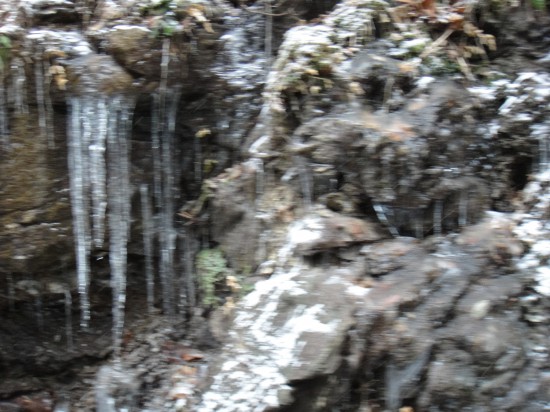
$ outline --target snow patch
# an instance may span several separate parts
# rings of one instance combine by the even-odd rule
[[[538,283],[534,288],[539,293],[547,297],[550,297],[550,267],[546,266],[538,268],[536,273],[535,278]]]

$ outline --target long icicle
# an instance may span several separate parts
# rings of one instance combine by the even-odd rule
[[[130,195],[129,162],[128,124],[129,120],[129,104],[122,97],[118,97],[109,104],[110,112],[108,126],[107,143],[109,175],[108,181],[109,217],[109,227],[111,280],[113,303],[112,311],[113,315],[113,344],[116,356],[120,354],[124,324],[124,316],[126,301],[126,289],[127,245],[130,226]]]
[[[103,247],[104,235],[104,226],[107,203],[106,182],[106,168],[105,159],[106,143],[108,123],[108,110],[105,98],[99,98],[94,100],[92,104],[96,115],[97,121],[92,139],[92,143],[89,148],[90,154],[90,169],[92,196],[92,217],[93,227],[92,231],[94,247],[99,248]]]
[[[12,84],[12,89],[15,113],[19,114],[28,114],[27,93],[27,82],[25,70],[25,64],[23,60],[19,58],[15,58],[12,62],[11,70]]]
[[[160,139],[160,97],[158,92],[153,94],[152,114],[151,121],[152,158],[153,162],[153,193],[154,205],[156,209],[161,209],[162,189],[161,156]]]
[[[44,75],[44,105],[45,111],[46,133],[48,145],[48,149],[56,149],[55,141],[53,121],[53,105],[50,91],[50,87],[52,79],[52,76],[50,72],[50,64],[48,60],[44,59],[42,63],[42,68]]]
[[[82,111],[80,98],[74,97],[70,99],[71,107],[71,112],[69,132],[68,157],[69,167],[71,202],[73,218],[73,227],[76,249],[77,271],[77,278],[81,315],[80,324],[82,328],[88,328],[90,319],[89,283],[90,273],[89,261],[90,247],[89,205],[88,184],[88,162],[85,150],[87,146],[82,130],[81,119],[85,116]]]
[[[170,38],[164,38],[163,43],[161,65],[161,79],[158,93],[158,97],[155,101],[154,113],[158,113],[158,125],[154,133],[158,130],[158,142],[153,141],[153,145],[159,144],[160,164],[160,171],[156,170],[155,173],[160,172],[160,178],[155,175],[155,182],[160,182],[160,200],[156,202],[160,210],[160,224],[161,230],[159,236],[160,258],[160,274],[164,313],[168,316],[174,316],[176,308],[175,293],[174,258],[176,247],[177,234],[174,225],[174,199],[176,195],[175,160],[175,145],[174,141],[175,127],[175,122],[180,94],[180,87],[168,88],[170,53]]]
[[[36,103],[38,111],[38,120],[40,132],[41,137],[45,139],[49,138],[48,137],[47,128],[47,121],[46,106],[44,85],[45,83],[44,77],[43,52],[41,48],[37,47],[35,54],[34,69],[35,80],[36,96]]]
[[[152,313],[154,309],[154,282],[153,259],[153,247],[154,229],[152,211],[149,196],[148,186],[145,184],[140,185],[141,211],[142,215],[143,233],[143,241],[145,260],[146,289],[147,295],[147,304],[148,312]]]

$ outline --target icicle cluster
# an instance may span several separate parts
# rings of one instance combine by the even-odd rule
[[[130,224],[130,162],[129,158],[130,146],[129,134],[133,107],[133,99],[123,96],[107,97],[74,96],[70,100],[71,113],[69,127],[69,164],[72,210],[77,262],[77,277],[81,311],[81,327],[89,327],[90,315],[89,285],[90,281],[90,268],[89,261],[92,248],[101,248],[104,242],[106,209],[109,209],[110,258],[113,295],[113,331],[115,347],[119,347],[124,323],[124,311],[126,296],[126,268],[127,246]]]
[[[176,165],[176,156],[177,150],[174,139],[177,109],[181,92],[181,87],[177,86],[168,87],[170,39],[166,38],[163,43],[161,66],[161,80],[158,91],[154,96],[152,112],[152,132],[155,205],[160,214],[159,233],[160,265],[159,269],[162,292],[163,309],[165,314],[169,316],[175,315],[176,304],[174,263],[177,235],[174,222],[175,210],[174,200],[178,197],[179,193],[177,186],[180,168]]]

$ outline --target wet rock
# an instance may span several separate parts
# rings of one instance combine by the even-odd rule
[[[362,246],[360,253],[365,256],[369,275],[377,276],[385,274],[400,268],[413,261],[425,257],[415,238],[401,238],[399,239],[378,242],[371,245]]]
[[[513,221],[508,216],[495,213],[478,224],[468,227],[457,237],[456,242],[467,250],[472,247],[478,252],[481,252],[488,256],[494,261],[502,265],[511,259],[520,256],[524,251],[523,246],[519,240],[514,239],[513,232],[515,225]]]
[[[471,356],[467,352],[459,350],[449,350],[443,352],[436,357],[434,362],[432,362],[428,375],[426,396],[419,401],[422,408],[427,408],[436,406],[440,406],[450,410],[459,410],[467,403],[466,399],[475,387],[475,374],[473,369]]]
[[[37,138],[38,130],[29,124],[28,116],[21,116],[13,120],[11,140],[12,147],[9,156],[5,153],[0,164],[0,246],[0,266],[3,272],[22,274],[53,269],[72,259],[65,253],[71,242],[71,221],[68,194],[64,189],[63,181],[67,172],[62,150],[48,152],[48,145],[44,138]],[[33,134],[33,138],[29,138],[29,134]]]
[[[124,67],[128,70],[143,76],[154,77],[158,76],[158,69],[160,66],[160,40],[154,38],[151,30],[146,27],[135,25],[117,25],[110,29],[106,36],[107,44],[107,49],[112,56]]]
[[[112,57],[104,55],[96,55],[94,54],[71,60],[67,67],[67,77],[69,81],[68,86],[76,95],[95,93],[99,92],[105,95],[112,95],[118,93],[127,93],[132,92],[133,78],[118,65]]]
[[[196,235],[203,247],[220,246],[235,273],[255,273],[262,278],[251,295],[216,312],[209,321],[195,315],[190,327],[179,325],[175,337],[192,328],[191,336],[202,343],[214,341],[206,325],[224,332],[226,343],[212,362],[206,389],[200,387],[206,374],[206,359],[189,366],[176,345],[160,343],[167,334],[153,329],[136,339],[130,331],[124,335],[124,367],[103,367],[97,378],[97,409],[108,411],[138,405],[148,410],[239,410],[259,408],[307,411],[356,409],[359,404],[394,410],[424,409],[429,410],[542,410],[548,406],[548,228],[547,125],[548,78],[531,62],[532,71],[521,73],[511,65],[497,74],[486,69],[483,84],[476,79],[475,60],[460,68],[448,66],[453,51],[443,44],[439,48],[414,19],[392,23],[386,3],[369,0],[340,2],[332,13],[307,26],[296,27],[287,36],[268,81],[257,141],[246,148],[253,157],[204,184],[205,192],[196,193],[203,177],[219,173],[238,153],[261,105],[260,94],[269,57],[263,2],[246,2],[249,9],[225,15],[229,30],[225,37],[214,6],[225,9],[225,3],[205,1],[184,2],[177,20],[167,16],[157,2],[127,2],[124,10],[110,2],[102,2],[93,21],[83,21],[89,41],[80,34],[80,27],[67,30],[14,28],[13,2],[2,2],[2,30],[18,48],[26,32],[25,54],[17,55],[5,80],[9,120],[26,106],[13,98],[25,83],[32,113],[42,102],[38,92],[42,73],[45,85],[53,85],[58,130],[66,129],[64,79],[73,93],[114,95],[133,92],[135,76],[151,82],[142,90],[147,94],[158,86],[163,43],[171,82],[185,82],[177,137],[183,157],[181,178],[190,204],[180,214],[186,233]],[[82,364],[71,357],[104,358],[109,351],[111,295],[92,306],[105,317],[87,338],[71,342],[71,294],[67,267],[72,267],[62,135],[55,150],[47,149],[32,126],[23,140],[13,133],[10,156],[1,165],[0,238],[2,287],[16,299],[2,298],[2,308],[15,307],[2,320],[2,329],[10,330],[2,347],[2,364],[15,373],[60,373]],[[150,104],[146,95],[138,113],[140,181],[149,181],[148,167]],[[546,46],[543,27],[528,29],[527,18],[521,25],[528,40],[520,51],[540,58]],[[63,16],[63,1],[28,2],[40,25]],[[296,16],[312,16],[335,3],[295,1]],[[4,379],[8,398],[15,392],[41,389]],[[97,261],[97,287],[107,292],[107,271]],[[373,220],[378,218],[393,236],[404,234],[419,237],[387,240]],[[486,209],[521,210],[522,216],[484,215]],[[93,410],[93,395],[76,399],[77,410]],[[198,248],[198,240],[181,255],[187,260]],[[138,314],[143,302],[127,306],[130,314]],[[114,58],[92,53],[95,48],[113,54]],[[161,31],[173,22],[174,36]],[[498,68],[487,54],[486,65]],[[39,77],[17,77],[25,71]],[[194,404],[194,393],[201,391],[200,400]],[[42,150],[57,157],[43,158]],[[55,162],[54,172],[44,165]]]
[[[241,164],[227,171],[212,181],[210,199],[208,210],[209,212],[213,239],[219,242],[232,267],[241,270],[250,270],[259,264],[255,255],[252,251],[256,249],[261,229],[261,222],[256,217],[254,207],[257,195],[256,190],[256,182],[259,177],[255,168],[250,164]]]
[[[486,316],[490,313],[497,313],[504,310],[509,310],[515,307],[517,300],[523,289],[522,281],[516,276],[511,275],[490,279],[482,279],[480,284],[472,285],[467,294],[461,298],[457,305],[457,310],[464,314],[468,314],[475,318],[480,319]]]
[[[341,357],[346,345],[346,332],[352,325],[352,307],[348,303],[357,296],[353,285],[348,281],[354,274],[344,269],[333,272],[295,269],[289,272],[281,272],[273,275],[270,279],[257,283],[255,291],[242,300],[236,313],[228,341],[224,345],[223,353],[214,366],[216,373],[211,387],[203,396],[197,410],[208,411],[223,407],[235,411],[259,406],[272,407],[287,405],[293,401],[292,386],[296,383],[299,393],[301,380],[320,379],[318,387],[306,389],[315,393],[315,400],[298,396],[294,399],[307,410],[316,410],[314,404],[320,397],[316,390],[323,389],[323,383],[339,370],[342,361]],[[244,381],[251,382],[244,386],[238,383]]]
[[[320,210],[319,212],[304,219],[299,222],[292,227],[289,234],[289,241],[298,253],[304,255],[310,255],[316,253],[344,247],[359,243],[364,243],[373,242],[381,239],[382,237],[376,224],[360,219],[345,216],[326,210]]]

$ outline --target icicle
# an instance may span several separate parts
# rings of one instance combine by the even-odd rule
[[[192,245],[192,239],[190,233],[185,233],[184,238],[184,243],[183,252],[185,263],[184,270],[186,282],[185,289],[188,307],[193,308],[196,306],[196,298],[195,300],[196,293],[195,286],[194,263],[194,255]]]
[[[14,105],[15,112],[18,114],[28,114],[27,93],[27,86],[26,88],[27,81],[25,71],[25,65],[22,59],[17,58],[13,60],[11,67],[12,84]]]
[[[80,99],[75,97],[70,99],[71,109],[68,149],[69,154],[68,159],[69,167],[71,202],[73,218],[73,228],[76,248],[77,270],[77,279],[81,313],[80,325],[84,328],[88,328],[90,317],[89,288],[90,267],[89,269],[90,241],[89,210],[89,198],[88,191],[89,187],[88,174],[89,169],[86,148],[88,147],[87,136],[82,129],[81,119],[84,120],[86,115],[82,110]]]
[[[50,88],[52,77],[50,71],[50,65],[48,60],[43,60],[42,66],[43,72],[45,76],[44,87],[44,99],[45,111],[46,129],[46,133],[48,144],[49,149],[55,149],[55,139],[53,127],[53,106],[50,94]]]
[[[127,245],[130,227],[130,182],[129,177],[130,173],[128,133],[129,124],[129,104],[123,99],[118,97],[109,104],[110,114],[108,119],[107,136],[108,165],[109,169],[108,184],[110,248],[109,254],[111,271],[111,281],[113,300],[113,344],[116,356],[120,354],[124,324],[124,317],[126,298],[126,287]]]
[[[187,284],[186,261],[187,257],[185,252],[181,252],[180,255],[180,271],[179,288],[178,311],[182,315],[186,313],[189,304],[188,289]],[[180,250],[185,251],[187,245],[187,234],[184,230],[179,237]]]
[[[172,201],[180,199],[180,191],[178,187],[181,177],[181,168],[177,160],[179,158],[178,153],[178,146],[175,140],[176,123],[179,103],[181,95],[181,86],[175,85],[171,87],[168,97],[167,117],[166,119],[167,127],[167,133],[164,140],[167,140],[170,147],[169,155],[170,153],[171,170],[169,182],[173,196]]]
[[[399,236],[399,233],[396,227],[391,224],[387,216],[386,211],[386,207],[381,204],[375,204],[374,203],[373,208],[380,222],[382,222],[387,227],[389,231],[392,236],[397,237]]]
[[[36,96],[36,101],[38,112],[38,121],[40,132],[42,138],[47,138],[47,119],[45,98],[44,83],[44,77],[42,55],[41,51],[37,50],[35,54],[34,69],[35,80]]]
[[[89,107],[91,111],[90,115],[96,124],[92,125],[86,121],[86,125],[90,130],[86,129],[85,133],[90,133],[91,137],[91,143],[89,147],[91,187],[92,193],[92,223],[93,243],[96,248],[102,248],[104,239],[104,226],[107,203],[106,184],[106,171],[105,156],[107,132],[108,109],[104,98],[92,101]],[[91,127],[94,127],[95,132],[91,134]]]
[[[459,198],[458,213],[458,224],[460,228],[465,227],[468,223],[468,193],[465,189],[460,192]]]
[[[160,132],[159,128],[160,116],[160,102],[159,93],[153,93],[153,99],[151,125],[152,154],[153,160],[153,192],[154,204],[157,209],[161,209],[162,187],[161,157],[160,140]]]
[[[78,287],[81,311],[81,327],[88,328],[90,318],[90,309],[89,294],[90,272],[89,262],[92,235],[90,225],[90,217],[93,222],[93,238],[95,247],[101,247],[103,243],[106,204],[109,203],[110,229],[110,256],[114,302],[113,309],[115,346],[118,347],[121,339],[125,301],[126,265],[126,248],[130,227],[130,175],[128,138],[131,102],[121,97],[110,98],[107,104],[107,97],[95,98],[85,96],[71,98],[71,121],[69,127],[69,167],[74,234],[76,247]],[[106,190],[106,164],[105,160],[106,142],[109,148],[109,186]],[[90,215],[90,204],[92,204],[92,212]]]
[[[263,194],[264,191],[265,181],[264,164],[262,159],[256,158],[251,158],[248,163],[251,165],[255,172],[255,195],[256,207],[259,200]]]
[[[147,294],[147,302],[148,312],[152,313],[154,309],[154,283],[153,260],[153,242],[154,232],[153,219],[151,205],[149,200],[148,187],[145,183],[140,186],[141,207],[143,227],[143,238],[145,261],[146,288]]]
[[[268,73],[271,65],[272,54],[273,32],[273,16],[271,0],[264,0],[265,23],[265,27],[264,48],[265,55],[266,73]]]
[[[267,259],[268,255],[268,248],[267,250],[268,241],[271,236],[271,231],[267,230],[264,230],[260,235],[258,241],[258,246],[256,250],[255,259],[259,262],[263,262]]]
[[[173,259],[174,255],[176,234],[173,230],[167,231],[165,227],[166,223],[165,221],[163,224],[163,232],[161,235],[161,253],[160,276],[162,285],[163,299],[163,306],[164,314],[168,316],[173,316],[175,313],[174,300],[174,280]]]
[[[164,113],[165,109],[165,104],[164,98],[168,91],[167,85],[168,81],[169,68],[170,58],[170,38],[164,37],[162,45],[161,68],[161,76],[159,88],[161,99],[161,113]]]
[[[173,265],[174,261],[175,239],[176,235],[173,223],[173,217],[174,211],[172,193],[172,181],[173,177],[171,174],[172,169],[170,147],[167,141],[162,142],[163,162],[163,189],[161,217],[160,250],[160,275],[163,294],[163,308],[166,315],[171,316],[175,314],[174,301],[174,276]]]
[[[261,159],[257,159],[256,180],[256,198],[258,199],[262,196],[264,192],[265,182],[265,175],[264,164],[262,160]]]
[[[74,344],[73,340],[72,321],[72,298],[70,290],[67,287],[64,292],[65,319],[66,334],[66,338],[67,350],[72,351]]]
[[[443,201],[441,200],[436,200],[435,202],[433,214],[433,234],[436,236],[441,236],[442,232],[442,219],[443,205]]]
[[[177,187],[179,180],[179,165],[176,164],[177,150],[174,140],[177,110],[181,91],[179,86],[168,87],[170,53],[170,39],[166,37],[163,41],[161,65],[161,78],[158,93],[153,100],[153,123],[152,131],[154,166],[154,184],[155,204],[160,212],[159,246],[160,250],[160,266],[159,270],[161,283],[164,313],[169,316],[174,316],[176,307],[175,292],[174,259],[177,235],[174,226],[175,207],[174,202],[179,194]]]

